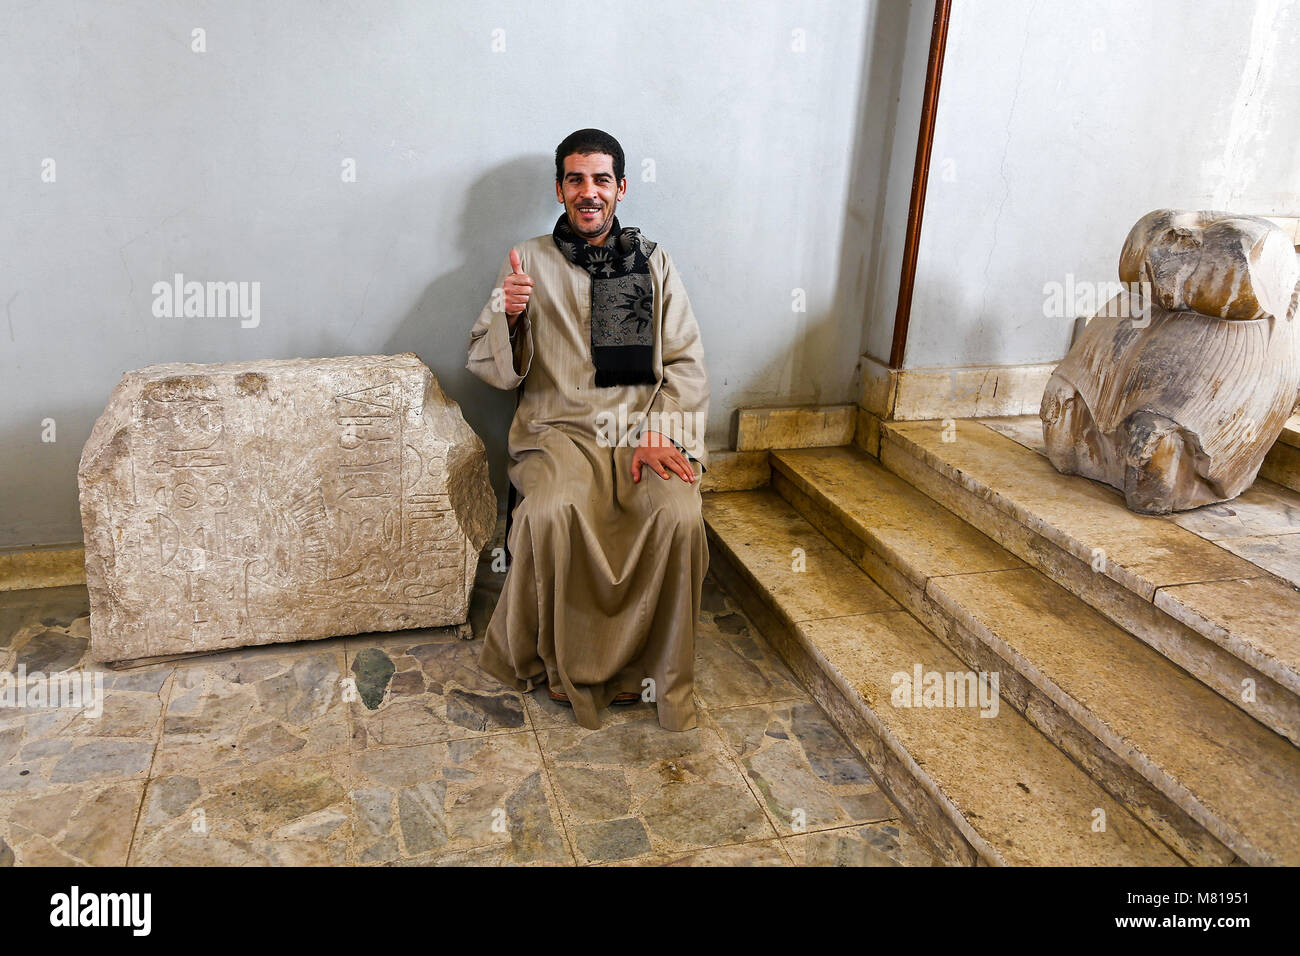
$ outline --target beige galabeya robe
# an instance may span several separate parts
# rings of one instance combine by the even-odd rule
[[[486,635],[480,666],[505,683],[527,693],[545,680],[569,698],[581,727],[600,728],[599,712],[619,693],[634,692],[654,701],[662,728],[685,731],[698,725],[693,698],[694,639],[708,557],[698,478],[708,463],[704,432],[710,394],[699,329],[678,272],[661,245],[648,257],[654,293],[655,383],[596,388],[590,336],[591,276],[565,259],[548,233],[517,246],[523,267],[535,285],[512,338],[498,290],[480,314],[470,334],[468,369],[495,388],[525,387],[509,432],[509,478],[522,497],[515,509],[509,542],[512,561]],[[667,480],[643,465],[639,484],[631,478],[632,457],[641,432],[637,425],[667,434],[691,459],[697,479],[693,484],[670,472]],[[510,270],[507,256],[494,287],[500,290]]]

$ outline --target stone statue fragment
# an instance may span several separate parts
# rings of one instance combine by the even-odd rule
[[[1129,508],[1140,513],[1168,513],[1231,499],[1249,487],[1296,403],[1300,379],[1296,330],[1300,269],[1290,236],[1265,219],[1221,212],[1160,210],[1145,215],[1132,229],[1120,254],[1120,279],[1128,288],[1092,319],[1047,384],[1040,410],[1047,453],[1057,470],[1103,481],[1123,491]]]

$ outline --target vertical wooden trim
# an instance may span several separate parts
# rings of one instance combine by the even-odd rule
[[[897,310],[894,323],[889,368],[901,368],[905,351],[928,176],[942,69],[952,0],[936,0],[914,171],[901,272]]]

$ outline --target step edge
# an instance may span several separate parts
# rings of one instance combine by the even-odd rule
[[[826,495],[806,478],[797,468],[774,452],[772,456],[772,466],[806,494],[818,498],[825,506],[833,511],[835,518],[858,538],[865,541],[870,530]],[[907,560],[892,547],[876,538],[873,547],[882,557],[887,560],[918,588],[924,588],[928,578],[913,562]],[[821,532],[809,523],[814,531]]]
[[[710,524],[709,533],[731,563],[770,609],[791,632],[846,699],[923,786],[927,794],[944,807],[944,811],[983,857],[987,847],[988,858],[999,860],[998,865],[1008,865],[995,846],[975,829],[946,791],[944,784],[919,765],[895,732],[850,684],[800,624],[826,620],[814,618],[796,622],[739,556],[720,530]],[[1008,701],[1004,701],[1026,732],[1044,738],[1061,761],[1083,776],[1098,795],[1122,810],[1151,842],[1178,859],[1178,854],[1115,797],[1094,779]],[[905,613],[916,622],[921,631],[944,653],[961,658],[904,608],[896,611],[874,613]],[[818,536],[821,532],[809,523],[810,530]],[[858,573],[868,580],[873,580],[859,568]]]
[[[1041,536],[1050,543],[1079,560],[1090,563],[1095,559],[1094,549],[1086,549],[1082,543],[1013,499],[988,487],[983,481],[947,463],[936,454],[895,427],[893,422],[882,427],[882,464],[884,460],[884,446],[888,443],[963,490],[980,497],[1008,517]],[[1108,560],[1102,574],[1148,601],[1152,601],[1157,585],[1116,561]],[[1018,444],[977,421],[969,422],[1021,448]],[[917,424],[910,422],[901,425]]]
[[[805,494],[817,500],[832,513],[840,524],[898,570],[919,589],[924,589],[926,582],[937,575],[928,574],[906,554],[879,536],[873,528],[847,509],[802,472],[797,463],[780,457],[774,452],[772,467]],[[1025,562],[989,536],[920,491],[857,448],[852,448],[851,454],[855,465],[868,471],[879,470],[898,482],[901,489],[893,494],[905,494],[909,491],[930,504],[943,516],[951,517],[953,527],[962,527],[985,539],[991,551],[1006,553],[1009,562],[1006,567],[980,569],[985,570],[1010,570],[1027,566]],[[787,449],[795,453],[813,451],[817,449]],[[926,516],[929,521],[934,516]]]
[[[821,706],[837,730],[869,768],[878,784],[913,823],[939,859],[947,865],[1002,865],[996,855],[991,859],[984,854],[991,850],[947,801],[932,792],[925,775],[915,776],[886,740],[878,735],[866,716],[854,707],[834,669],[824,666],[816,649],[807,646],[801,633],[787,622],[752,580],[752,574],[710,529],[710,545],[717,560],[717,580],[730,596],[753,620],[755,626],[796,676],[808,670],[814,671],[822,686],[808,686],[808,695]],[[862,728],[848,728],[832,707],[822,704],[819,698],[823,690],[835,695],[852,718],[862,722]],[[898,786],[889,772],[888,761],[897,762],[904,779],[902,788]],[[927,818],[932,818],[951,832],[939,834],[932,833]],[[958,840],[965,852],[951,853],[945,836]],[[766,617],[781,634],[771,635],[759,623]],[[782,649],[791,644],[803,658],[795,661]],[[878,767],[873,750],[878,750],[883,757]],[[871,736],[871,741],[861,741],[861,731]]]
[[[1193,587],[1198,584],[1220,582],[1196,582],[1188,584],[1170,585],[1157,589],[1152,602],[1159,610],[1188,627],[1300,697],[1300,664],[1293,668],[1283,660],[1244,640],[1179,598],[1175,591],[1180,588]],[[1190,623],[1170,610],[1172,605],[1185,610],[1196,623]],[[1233,578],[1226,581],[1245,581],[1268,580],[1261,576],[1249,578]]]
[[[1202,796],[1171,775],[1151,752],[1126,738],[1094,707],[1085,703],[1046,673],[1035,662],[999,636],[981,616],[942,588],[942,579],[935,579],[926,594],[950,622],[970,632],[996,655],[1004,660],[1109,750],[1171,800],[1226,846],[1251,865],[1278,865],[1283,862],[1272,852],[1259,845],[1231,823]],[[972,626],[959,619],[954,609],[959,607],[968,611]],[[1099,613],[1068,592],[1067,596],[1095,614]],[[1171,669],[1177,666],[1152,650]],[[1222,701],[1222,708],[1233,708],[1229,702]],[[1031,568],[1032,573],[1051,579]]]
[[[706,520],[708,535],[718,547],[735,572],[744,580],[835,687],[881,741],[902,764],[930,799],[957,829],[981,858],[997,866],[1009,865],[998,850],[979,833],[933,777],[920,766],[894,733],[884,726],[875,712],[847,682],[822,651],[790,617],[783,605],[775,600],[747,564],[742,560],[721,531]]]
[[[1109,754],[1113,762],[1099,756],[1100,762],[1114,767],[1117,781],[1127,778],[1131,785],[1143,781],[1168,804],[1164,809],[1156,811],[1157,819],[1162,818],[1172,821],[1170,813],[1186,823],[1166,823],[1175,834],[1185,831],[1187,827],[1202,831],[1217,843],[1224,844],[1220,836],[1186,807],[1187,800],[1180,800],[1178,794],[1160,786],[1161,776],[1155,779],[1133,764],[1126,751],[1113,745],[1076,717],[1070,708],[1048,694],[1027,674],[1020,675],[1024,679],[1057,708],[1065,718],[1073,722],[1077,728],[1077,736],[1089,738],[1088,746],[1097,752]],[[852,527],[843,520],[844,509],[835,507],[828,494],[807,479],[797,480],[791,479],[791,485],[801,495],[813,501],[825,511],[825,519],[838,523],[848,536],[858,541],[883,564],[897,568],[886,549],[878,547],[879,541],[870,530],[859,523]],[[1019,710],[1010,698],[1003,698],[1034,730],[1043,736],[1068,759],[1081,769],[1097,787],[1138,820],[1175,854],[1184,855],[1160,837],[1151,824],[1127,802],[1127,798],[1119,796],[1079,763],[1052,731],[1040,726],[1027,714]],[[860,568],[858,570],[903,606],[933,637],[938,644],[965,661],[965,657],[960,649],[951,645],[944,634],[938,633],[929,618],[918,613],[907,596],[896,591],[899,583],[882,578],[876,578]],[[910,497],[920,496],[927,503],[949,515],[954,522],[961,522],[988,538],[991,546],[1014,557],[1013,553],[976,527],[947,509],[904,478],[891,472],[890,476],[898,482],[900,491],[887,493]],[[965,577],[961,574],[931,576],[925,586],[917,586],[915,582],[901,575],[903,586],[915,587],[919,601],[928,603],[930,612],[939,615],[946,626],[959,626],[960,622],[955,619],[933,600],[932,591],[937,584],[950,577]],[[1055,587],[1060,587],[1046,575],[1022,561],[1017,561],[1018,567],[1009,567],[996,571],[976,571],[970,573],[1032,573],[1041,577]],[[1177,665],[1143,642],[1139,642],[1161,666],[1178,670]],[[1088,613],[1096,614],[1110,626],[1117,626],[1076,596],[1066,591],[1066,595]],[[803,511],[801,504],[791,501],[790,505],[820,534],[826,535]],[[784,478],[791,469],[797,469],[797,464],[793,461],[781,463],[777,470]],[[1186,837],[1185,833],[1177,839],[1186,842],[1190,852],[1197,853],[1195,839]],[[1231,702],[1223,701],[1222,706],[1239,712]],[[1206,688],[1207,692],[1219,697],[1212,689]],[[1235,853],[1231,848],[1225,847],[1226,852]],[[1255,720],[1252,715],[1247,715],[1248,719]]]
[[[1110,752],[1135,775],[1145,780],[1192,820],[1235,853],[1252,863],[1261,864],[1270,862],[1272,854],[1265,850],[1257,851],[1251,841],[1205,802],[1207,798],[1177,783],[1166,769],[1152,757],[1126,741],[1099,714],[1045,676],[1035,663],[1018,653],[1009,659],[1010,646],[1000,639],[992,643],[982,634],[976,636],[996,655],[1005,660],[1095,740],[1097,745]],[[837,521],[883,560],[900,570],[894,558],[894,549],[881,549],[879,539],[858,521],[846,522],[844,509],[836,505],[831,496],[800,474],[794,461],[784,461],[773,465],[807,495],[827,509],[830,518]],[[1155,666],[1181,671],[1177,664],[1149,645],[1125,631],[1099,611],[1033,566],[1022,564],[1017,573],[1030,572],[1063,591],[1066,599],[1075,602],[1082,611],[1096,615],[1108,625],[1118,629],[1152,655]],[[934,597],[936,589],[942,589],[942,581],[951,575],[931,576],[921,591],[952,626],[961,624],[952,610]],[[923,496],[959,521],[974,527],[895,473],[891,472],[911,493]],[[1213,695],[1224,715],[1244,713],[1207,686],[1206,692]],[[895,600],[907,606],[885,581],[875,581]],[[1259,721],[1254,715],[1244,714],[1265,733],[1277,733]],[[993,546],[1006,551],[996,540],[989,538]],[[947,646],[941,635],[934,635],[939,642]],[[999,570],[973,573],[1004,573]],[[1097,783],[1105,793],[1111,792]],[[1191,674],[1190,679],[1200,681]]]
[[[1107,560],[1105,569],[1100,572],[1108,579],[1155,606],[1163,613],[1184,625],[1293,693],[1300,695],[1300,664],[1293,667],[1251,645],[1241,645],[1239,639],[1225,643],[1222,636],[1230,633],[1188,607],[1194,619],[1204,623],[1199,626],[1175,617],[1158,597],[1161,591],[1197,584],[1246,580],[1280,580],[1259,568],[1260,574],[1156,586],[1135,588],[1123,577],[1112,572],[1121,566]],[[952,469],[914,441],[891,430],[882,436],[882,463],[885,462],[884,446],[888,444],[961,490],[987,502],[1005,516],[1057,547],[1068,555],[1086,563],[1092,563],[1092,554],[1068,545],[1073,539],[1064,535],[1043,519],[1030,515],[1034,520],[1026,520],[1019,512],[1029,513],[1024,507],[1008,507],[1008,499],[964,472],[959,473],[970,482],[958,480],[949,473]],[[1251,649],[1248,657],[1230,644]]]
[[[927,495],[932,482],[951,490],[952,499],[945,506],[1019,557],[1022,545],[1031,554],[1040,546],[1054,550],[1063,560],[1054,572],[1041,557],[1027,563],[1130,635],[1193,676],[1198,681],[1272,731],[1300,746],[1300,697],[1274,679],[1172,615],[1105,576],[1093,573],[1115,606],[1111,607],[1076,589],[1080,583],[1064,572],[1072,561],[1085,568],[1088,564],[1058,547],[962,486],[954,483],[892,444],[885,465]],[[1241,679],[1249,677],[1277,700],[1273,707],[1249,706],[1239,699]],[[1143,609],[1167,626],[1162,630],[1138,619]],[[1017,529],[1030,539],[1022,543],[1010,529]]]

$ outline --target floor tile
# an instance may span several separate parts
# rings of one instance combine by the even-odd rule
[[[890,821],[858,827],[829,830],[787,837],[782,842],[797,866],[933,866],[936,862],[912,829],[903,821]]]
[[[387,865],[408,866],[695,865],[790,865],[788,809],[806,804],[813,827],[841,825],[871,817],[875,786],[854,777],[797,681],[711,576],[704,581],[696,669],[700,727],[680,734],[661,729],[651,704],[606,708],[600,732],[578,728],[571,709],[550,700],[544,687],[524,696],[478,669],[482,635],[504,583],[488,549],[480,563],[469,623],[476,640],[464,641],[465,627],[361,635],[123,664],[84,671],[101,679],[100,708],[92,720],[84,707],[0,708],[0,865]],[[84,587],[0,593],[0,671],[100,667],[88,662],[88,604]]]
[[[1263,535],[1236,537],[1223,537],[1215,539],[1215,543],[1261,568],[1283,579],[1295,588],[1300,588],[1300,533]]]
[[[391,638],[379,642],[353,641],[349,647],[349,673],[356,683],[356,696],[348,705],[352,718],[353,750],[374,746],[400,746],[499,733],[516,733],[528,726],[521,694],[481,670],[477,663],[481,641],[450,640],[428,641],[426,636],[417,635],[404,641]]]
[[[258,654],[223,660],[196,659],[177,665],[152,775],[243,767],[286,756],[307,757],[347,751],[351,736],[344,694],[344,654],[341,644],[332,641],[328,646]]]
[[[94,866],[123,866],[127,864],[131,838],[145,785],[143,779],[60,788],[25,794],[0,794],[0,865],[45,866],[85,865]]]
[[[790,866],[791,861],[780,840],[764,840],[755,842],[713,847],[682,854],[677,853],[599,865],[618,866],[694,867],[725,867]]]
[[[684,732],[665,732],[652,715],[611,722],[594,731],[576,726],[538,725],[537,735],[560,800],[560,810],[580,863],[609,862],[768,838],[776,834],[716,730],[704,725]]]
[[[348,756],[310,758],[286,757],[223,769],[189,769],[149,779],[139,826],[133,842],[131,864],[148,866],[341,865],[349,863],[352,831]]]
[[[897,818],[898,811],[874,782],[865,764],[849,747],[816,704],[809,702],[783,702],[722,710],[708,714],[730,750],[739,758],[778,832],[783,835]]]
[[[1296,492],[1266,480],[1257,480],[1254,484],[1235,499],[1169,515],[1167,520],[1210,540],[1248,536],[1267,536],[1300,532],[1300,503]]]
[[[84,585],[21,591],[0,591],[0,669],[13,670],[22,662],[28,670],[58,671],[80,666],[88,650],[89,628],[89,608],[88,595]]]
[[[553,802],[546,772],[534,735],[529,731],[468,739],[457,739],[407,747],[372,749],[351,756],[354,783],[350,794],[356,827],[355,846],[358,863],[431,864],[451,855],[486,849],[495,850],[495,859],[520,864],[573,862]]]
[[[26,707],[0,707],[0,794],[41,791],[67,785],[124,780],[144,782],[151,764],[162,725],[162,702],[167,686],[167,671],[146,681],[126,681],[111,673],[76,670],[57,676],[26,674]],[[72,706],[32,706],[34,686],[48,687],[48,702],[75,701]],[[17,693],[20,686],[13,674],[5,673]]]
[[[740,612],[728,612],[701,623],[697,630],[695,675],[696,695],[705,707],[712,709],[786,699],[802,699],[806,696],[785,665],[761,637],[752,631],[746,618]]]

